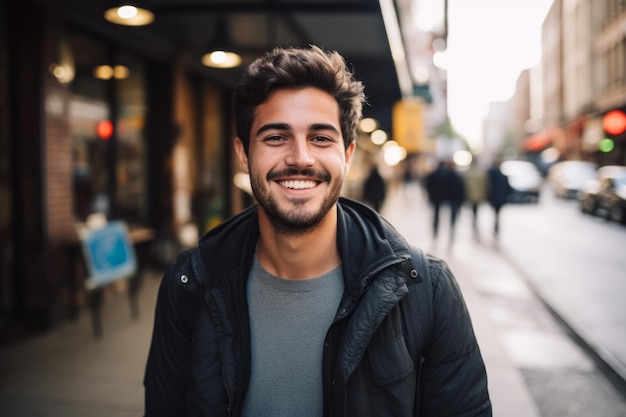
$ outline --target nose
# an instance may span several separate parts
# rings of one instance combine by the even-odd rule
[[[287,165],[302,166],[311,166],[314,162],[314,157],[311,151],[310,146],[307,140],[303,138],[302,139],[298,138],[292,142],[292,146],[290,148],[286,160]]]

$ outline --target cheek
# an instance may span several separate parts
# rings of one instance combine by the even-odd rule
[[[318,161],[322,161],[322,165],[331,172],[342,172],[344,173],[348,171],[349,167],[349,162],[346,158],[344,154],[338,154],[338,153],[331,156],[327,154],[323,157],[318,159]]]
[[[347,158],[345,154],[344,154],[337,156],[337,165],[340,166],[343,173],[345,176],[349,171],[351,166],[351,162],[350,158]]]
[[[267,155],[256,154],[254,158],[248,160],[250,174],[253,174],[257,176],[264,177],[267,173],[271,167],[271,161]]]

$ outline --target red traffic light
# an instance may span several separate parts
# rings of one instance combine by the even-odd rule
[[[602,122],[602,126],[606,133],[613,135],[618,135],[624,133],[626,130],[626,114],[619,110],[613,110],[604,115]]]

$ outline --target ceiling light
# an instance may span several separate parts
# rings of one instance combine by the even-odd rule
[[[115,7],[107,9],[104,14],[105,19],[110,22],[115,24],[129,26],[144,26],[153,22],[154,18],[154,14],[146,8],[141,7],[135,2],[132,4],[125,4]]]
[[[203,65],[213,68],[233,68],[241,65],[242,59],[240,55],[236,53],[228,35],[228,29],[226,19],[220,18],[216,23],[214,39],[207,48],[208,52],[202,56],[201,61]]]
[[[214,50],[204,55],[201,60],[203,65],[214,68],[232,68],[236,67],[240,65],[242,61],[241,56],[233,52],[226,51],[222,50]]]
[[[93,69],[93,76],[98,79],[103,80],[118,79],[126,79],[129,75],[129,71],[128,67],[121,65],[116,65],[113,67],[109,65],[101,65]]]
[[[107,65],[101,65],[93,69],[93,76],[98,79],[103,80],[108,80],[112,78],[113,78],[113,69],[111,66]]]
[[[123,65],[115,65],[113,68],[113,77],[116,79],[124,79],[128,78],[129,74],[129,68]]]

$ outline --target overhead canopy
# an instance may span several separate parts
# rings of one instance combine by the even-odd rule
[[[114,40],[151,58],[165,60],[183,56],[183,62],[228,87],[232,87],[239,78],[244,66],[261,53],[277,46],[307,46],[313,44],[329,50],[338,50],[354,68],[355,76],[364,82],[369,105],[364,108],[365,115],[379,118],[376,113],[382,110],[390,114],[392,105],[402,97],[381,11],[379,0],[157,0],[143,2],[154,14],[154,22],[147,26],[131,27],[115,25],[104,20],[104,11],[112,5],[111,0],[38,0],[39,4],[70,19],[87,30]],[[218,28],[226,32],[225,37],[243,57],[243,66],[235,69],[210,69],[201,65],[200,58],[218,34]]]

